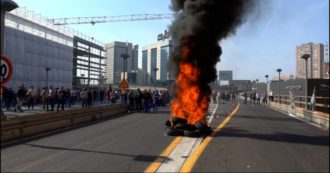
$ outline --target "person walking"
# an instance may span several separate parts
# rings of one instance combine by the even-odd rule
[[[244,92],[244,96],[243,94],[244,98],[244,104],[247,104],[247,94],[248,96],[247,92]]]

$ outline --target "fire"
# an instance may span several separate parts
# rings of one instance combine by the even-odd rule
[[[179,63],[179,69],[178,76],[176,82],[177,89],[176,92],[176,98],[172,102],[171,107],[171,111],[172,115],[179,118],[186,119],[188,124],[194,125],[198,121],[203,122],[201,123],[206,124],[205,116],[208,108],[209,102],[209,94],[202,91],[200,81],[200,69],[190,62],[187,61],[187,60],[191,54],[191,50],[187,47],[182,49],[181,56],[181,60]]]

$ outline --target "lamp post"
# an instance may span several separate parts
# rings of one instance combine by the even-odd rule
[[[126,68],[127,64],[126,66],[127,60],[128,57],[129,59],[129,55],[126,53],[127,54],[123,54],[119,55],[123,58],[124,61],[123,66],[123,79],[125,79]]]
[[[310,57],[310,55],[309,54],[305,54],[300,57],[301,58],[305,60],[305,69],[306,67],[305,74],[305,79],[306,77],[305,84],[305,98],[306,96],[305,101],[305,107],[307,110],[308,98],[308,88],[307,84],[308,80],[308,60]]]
[[[51,69],[47,67],[45,68],[46,74],[46,87],[48,87],[48,74],[50,70]]]
[[[155,71],[155,78],[154,76],[155,81],[154,79],[155,90],[156,88],[156,79],[157,71],[159,70],[156,66],[155,68],[153,68],[154,73]]]
[[[4,36],[5,22],[4,18],[5,20],[5,12],[9,12],[17,8],[18,6],[14,1],[10,0],[1,0],[1,55],[4,55]]]
[[[5,55],[4,52],[4,37],[5,31],[4,33],[5,25],[5,12],[8,12],[13,10],[19,6],[13,1],[11,0],[1,0],[1,17],[0,15],[1,20],[0,22],[1,24],[0,29],[1,29],[0,33],[1,43],[0,56]],[[0,112],[1,116],[5,114],[3,112],[2,109],[2,95],[1,97]],[[2,91],[2,86],[1,89]]]
[[[257,89],[258,89],[257,86],[259,79],[254,80],[257,82],[255,83],[256,85],[255,84],[256,92],[258,92]]]
[[[269,75],[265,75],[266,81],[266,92],[267,96],[269,92],[268,87],[269,89],[268,84],[268,79]]]
[[[276,71],[279,73],[278,86],[278,94],[279,104],[280,102],[280,74],[282,70],[283,69],[278,68]]]

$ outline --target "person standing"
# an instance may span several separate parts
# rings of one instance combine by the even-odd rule
[[[12,87],[7,88],[9,89],[4,89],[3,93],[3,97],[5,104],[6,110],[9,111],[10,111],[10,108],[14,98],[14,93],[12,89]]]
[[[26,95],[27,101],[27,105],[29,110],[31,106],[32,109],[34,109],[34,105],[36,98],[36,93],[37,95],[36,91],[32,85],[29,90],[28,90]]]
[[[87,91],[84,87],[80,93],[80,96],[81,100],[82,108],[87,108],[87,105],[88,95]]]
[[[158,106],[160,105],[160,95],[158,91],[159,90],[156,90],[153,95],[154,107],[154,112],[158,110]]]
[[[144,108],[145,112],[150,112],[150,106],[151,94],[146,90],[145,89],[143,94],[144,104]]]
[[[133,112],[134,110],[134,106],[135,98],[134,94],[132,90],[131,89],[128,96],[129,100],[129,112]]]
[[[23,102],[26,95],[25,91],[24,90],[24,85],[23,85],[19,87],[17,93],[17,102],[15,110],[15,112],[18,111],[23,112],[22,105],[23,107]]]
[[[48,102],[47,98],[48,100],[48,88],[46,87],[44,87],[41,92],[40,94],[42,102],[43,108],[43,110],[46,110],[46,104],[47,106],[47,111],[48,109],[48,105],[47,100]]]
[[[139,111],[142,109],[142,103],[143,95],[140,89],[137,89],[137,92],[135,96],[136,97],[135,102],[136,100],[136,110]]]
[[[61,87],[58,91],[57,93],[58,97],[57,112],[61,106],[61,110],[64,111],[65,97],[66,96],[65,91],[62,85]]]
[[[51,85],[48,91],[48,98],[49,102],[48,106],[50,103],[51,109],[50,111],[54,111],[55,104],[56,100],[55,101],[56,92],[53,88]],[[47,109],[48,111],[48,107],[47,105]]]

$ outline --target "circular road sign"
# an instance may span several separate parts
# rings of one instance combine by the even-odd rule
[[[1,85],[4,84],[9,81],[12,75],[13,71],[13,66],[10,60],[6,57],[2,55],[1,58],[1,64],[0,68],[1,76],[0,75],[1,79]]]

